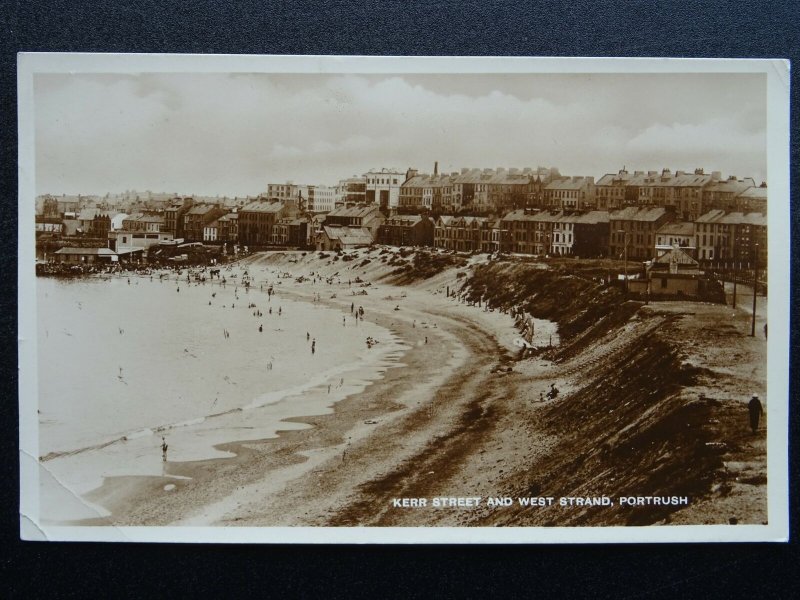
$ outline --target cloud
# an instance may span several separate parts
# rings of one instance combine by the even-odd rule
[[[758,85],[745,85],[733,75],[705,80],[676,76],[636,78],[613,76],[446,76],[442,82],[435,76],[150,74],[142,75],[38,75],[35,88],[37,193],[101,193],[126,189],[234,195],[257,194],[270,182],[290,180],[323,185],[382,166],[431,170],[434,160],[450,171],[463,167],[557,166],[565,173],[600,175],[626,165],[630,168],[687,167],[686,163],[754,177],[765,172],[765,97]]]

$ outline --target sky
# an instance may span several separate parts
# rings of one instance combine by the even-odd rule
[[[620,170],[692,170],[698,168],[766,181],[766,78],[759,74],[551,74],[367,75],[172,73],[168,74],[36,74],[34,84],[36,194],[102,194],[132,190],[216,196],[247,196],[265,192],[268,183],[335,184],[341,179],[383,167],[431,172],[436,160],[442,173],[468,168],[557,167],[562,174],[599,176]]]

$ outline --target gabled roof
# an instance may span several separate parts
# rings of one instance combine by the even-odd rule
[[[675,175],[668,181],[663,183],[664,186],[669,187],[701,187],[710,183],[713,179],[711,174],[684,173],[680,175]]]
[[[324,226],[323,230],[329,239],[334,240],[338,240],[344,245],[369,245],[373,243],[372,236],[369,229],[356,227],[342,226]]]
[[[693,222],[677,221],[679,222],[667,223],[661,226],[656,233],[676,235],[689,236],[694,235],[695,231],[694,232],[695,227]]]
[[[755,199],[760,199],[767,200],[768,187],[754,187],[747,188],[738,196],[742,198]]]
[[[611,212],[610,217],[610,221],[640,221],[651,222],[657,220],[666,214],[666,209],[662,207],[655,208],[637,207],[628,207],[623,209]]]
[[[90,221],[99,216],[110,216],[107,212],[94,208],[86,208],[82,209],[76,218],[80,220]]]
[[[699,266],[699,262],[690,256],[690,255],[680,248],[674,247],[665,251],[652,262],[656,265],[664,265],[677,264],[682,266],[695,267],[695,268]]]
[[[726,213],[725,211],[717,209],[718,210],[712,210],[697,218],[695,223],[714,223],[736,225],[746,225],[767,226],[767,216],[761,213],[755,212],[745,214],[740,212],[734,212]]]
[[[197,204],[192,207],[187,213],[187,215],[202,215],[207,213],[215,208],[213,205],[205,204]]]
[[[704,188],[704,192],[723,192],[740,193],[755,185],[753,178],[747,178],[742,180],[735,180],[731,179],[718,181],[713,182]]]
[[[565,214],[561,211],[553,213],[547,211],[541,211],[534,213],[526,214],[525,211],[520,209],[509,213],[502,219],[505,221],[521,221],[544,222],[555,222],[562,218]]]
[[[378,211],[378,207],[374,205],[369,205],[365,206],[356,206],[348,207],[344,206],[336,208],[328,213],[327,217],[335,217],[362,218],[368,216],[373,213]]]
[[[598,210],[594,211],[590,211],[585,213],[565,214],[558,220],[561,222],[579,224],[599,224],[603,223],[608,224],[610,220],[610,216],[608,211],[603,211]]]
[[[257,200],[249,203],[240,209],[239,213],[249,212],[272,213],[278,213],[283,207],[283,203],[266,200]]]
[[[544,186],[546,190],[579,190],[589,183],[588,179],[584,177],[569,177],[565,178],[557,179]]]
[[[391,217],[390,217],[384,221],[384,225],[405,226],[412,226],[422,221],[422,215],[396,215]]]

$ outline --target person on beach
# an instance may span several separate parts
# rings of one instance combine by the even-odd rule
[[[162,435],[162,443],[161,447],[162,453],[162,462],[166,462],[167,460],[167,456],[168,446],[166,442],[164,437]]]
[[[316,339],[312,340],[311,349],[312,356],[315,352],[315,340]]]
[[[353,314],[354,310],[354,303],[351,303],[351,305],[350,309],[351,315]]]
[[[308,333],[307,331],[306,336],[307,341],[309,341],[310,337],[309,331]]]
[[[763,329],[765,337],[765,341],[766,340],[768,335],[768,327],[766,322]]]
[[[757,394],[754,393],[748,405],[750,426],[753,434],[757,433],[760,419],[763,414],[763,407]]]
[[[258,332],[263,332],[263,326],[264,325],[260,324],[258,330],[260,331]]]
[[[346,325],[346,318],[347,317],[343,316],[342,321],[343,327],[347,326]]]

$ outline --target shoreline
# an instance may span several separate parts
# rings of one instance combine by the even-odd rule
[[[572,339],[550,353],[519,361],[513,318],[500,311],[488,311],[443,294],[446,287],[458,292],[464,273],[459,267],[417,282],[397,284],[382,254],[368,251],[343,264],[322,256],[280,253],[259,256],[242,268],[295,273],[274,287],[285,297],[317,302],[347,312],[351,302],[365,306],[366,319],[397,334],[408,346],[402,358],[379,379],[335,404],[327,414],[282,419],[287,426],[272,439],[247,439],[218,446],[234,458],[168,464],[167,474],[187,479],[118,478],[92,499],[112,508],[113,518],[80,524],[224,526],[580,526],[707,523],[766,522],[763,436],[743,435],[734,397],[748,381],[763,379],[762,342],[740,333],[745,315],[735,312],[733,324],[726,308],[702,303],[626,304],[619,324],[577,343]],[[570,508],[535,510],[519,507],[496,512],[484,506],[470,510],[402,510],[392,506],[392,498],[481,497],[650,493],[665,494],[676,488],[693,497],[690,506],[672,511]],[[346,296],[351,287],[335,280],[354,270],[366,280],[367,296]],[[750,378],[735,376],[726,365],[732,343],[742,361],[751,366]],[[553,402],[540,400],[552,384],[562,392]],[[311,275],[328,281],[328,286],[299,285]],[[639,455],[654,467],[641,470],[630,467]],[[701,464],[697,473],[681,475],[684,464]],[[651,447],[651,438],[665,444],[662,455]],[[718,344],[708,348],[707,336],[712,335]]]
[[[167,464],[166,475],[192,478],[166,481],[163,477],[111,477],[101,488],[91,491],[88,498],[112,511],[110,516],[80,524],[206,524],[222,520],[241,505],[251,504],[250,497],[278,494],[286,482],[307,476],[319,465],[340,455],[346,455],[350,446],[373,436],[379,428],[420,403],[465,363],[469,353],[459,353],[459,343],[452,330],[458,328],[455,320],[428,312],[417,297],[413,303],[403,298],[404,309],[399,314],[386,305],[385,298],[354,297],[367,307],[366,319],[389,330],[408,346],[394,364],[386,366],[381,377],[365,384],[364,388],[332,403],[330,414],[290,416],[281,421],[309,427],[301,429],[279,429],[276,438],[237,441],[218,445],[217,450],[235,454],[234,457]],[[297,288],[276,286],[278,293],[303,301],[311,301],[311,291]],[[430,359],[445,347],[452,355],[442,376],[442,365]],[[351,300],[350,296],[320,301],[325,305],[342,310]],[[397,400],[396,389],[413,383],[404,399]],[[431,327],[425,318],[442,323],[445,327]],[[167,482],[176,486],[168,492],[162,489]],[[370,290],[391,287],[377,284]],[[412,295],[428,294],[416,290]],[[235,522],[244,521],[239,517],[232,517]],[[423,341],[426,334],[429,338],[427,346]],[[401,289],[389,288],[399,294]],[[379,421],[373,425],[364,421]]]

